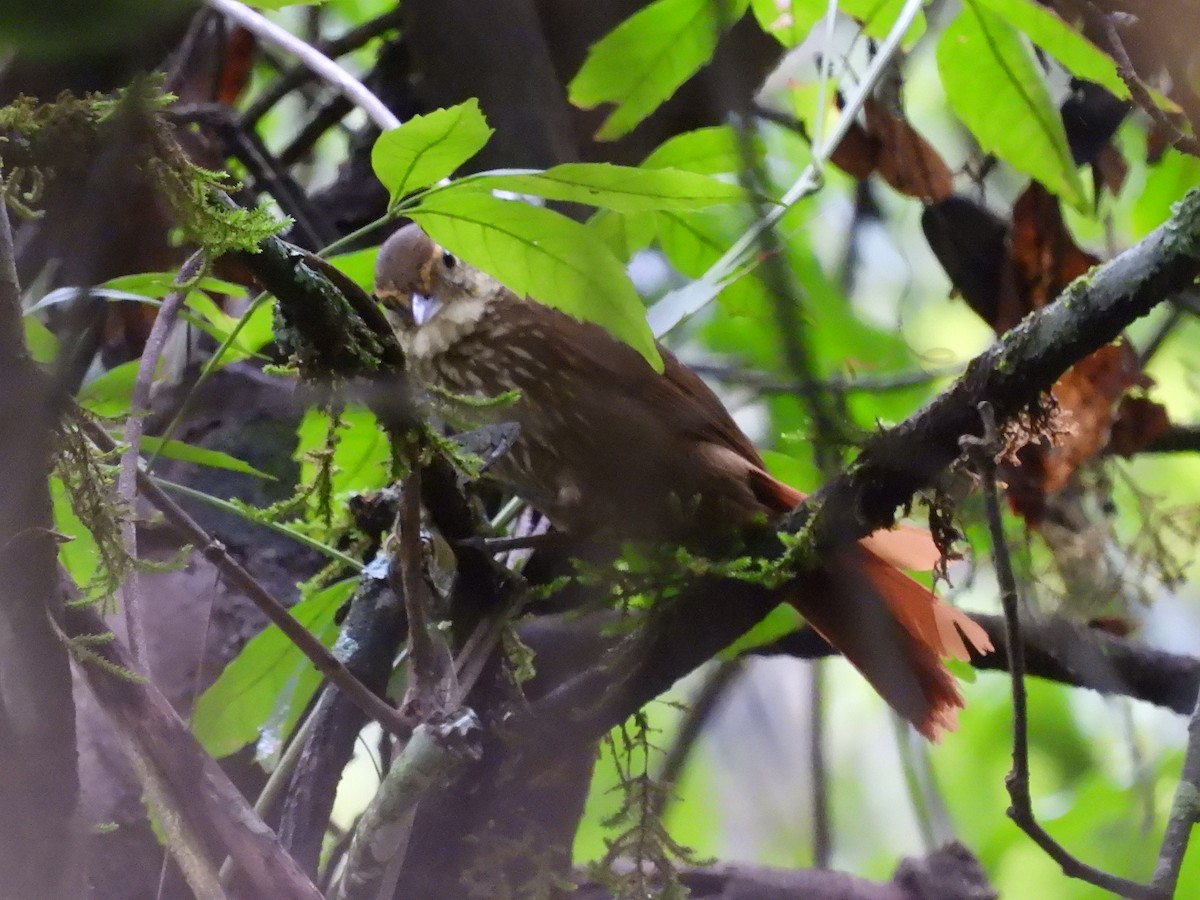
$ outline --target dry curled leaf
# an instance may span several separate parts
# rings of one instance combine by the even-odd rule
[[[1171,424],[1165,408],[1160,404],[1144,396],[1126,395],[1121,399],[1112,428],[1109,443],[1110,451],[1128,458],[1152,444],[1168,430]]]
[[[1000,335],[1030,313],[1050,303],[1071,283],[1100,261],[1075,243],[1062,217],[1057,198],[1035,182],[1015,202],[1006,242],[1001,238],[996,218],[970,202],[954,197],[928,210],[922,224],[935,252],[970,306]],[[1035,526],[1044,516],[1047,497],[1062,489],[1080,466],[1110,450],[1128,455],[1149,444],[1169,423],[1162,407],[1146,398],[1125,396],[1132,389],[1143,390],[1151,386],[1132,347],[1123,340],[1100,349],[1068,370],[1051,389],[1058,428],[1041,416],[1013,445],[1022,448],[1005,468],[1010,504]]]
[[[865,125],[854,123],[841,143],[830,157],[831,162],[855,178],[863,179],[876,172],[899,193],[930,203],[937,203],[949,197],[953,190],[953,174],[938,152],[900,115],[894,112],[878,99],[870,98],[864,104]]]
[[[1065,373],[1053,387],[1052,392],[1060,407],[1071,416],[1073,427],[1070,434],[1063,436],[1042,451],[1043,458],[1041,492],[1050,494],[1060,490],[1079,466],[1103,452],[1108,445],[1118,403],[1127,390],[1143,383],[1139,361],[1132,347],[1124,340],[1104,347],[1082,360]]]

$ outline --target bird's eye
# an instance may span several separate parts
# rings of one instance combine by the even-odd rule
[[[444,265],[447,269],[451,269],[455,267],[457,263],[456,257],[450,252],[447,251],[443,253],[442,260]]]

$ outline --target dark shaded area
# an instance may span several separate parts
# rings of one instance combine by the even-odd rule
[[[295,769],[289,781],[277,826],[281,842],[310,876],[315,878],[321,851],[342,770],[350,760],[358,734],[368,722],[365,714],[328,685],[323,687],[310,714],[313,720]],[[394,660],[403,642],[406,627],[403,602],[393,594],[384,576],[367,575],[361,579],[342,627],[343,643],[349,650],[343,662],[371,690],[384,696]],[[277,818],[268,811],[266,820],[274,822]]]
[[[0,494],[0,807],[9,812],[0,819],[0,870],[8,896],[50,895],[66,898],[82,896],[81,837],[78,815],[79,785],[76,730],[68,651],[57,632],[65,601],[59,586],[57,551],[48,476],[55,440],[55,397],[51,380],[28,357],[24,343],[19,290],[7,211],[0,207],[0,457],[7,482]]]

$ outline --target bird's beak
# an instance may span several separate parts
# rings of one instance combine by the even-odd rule
[[[413,292],[411,296],[411,309],[414,325],[420,327],[431,319],[441,307],[440,301],[434,296]]]

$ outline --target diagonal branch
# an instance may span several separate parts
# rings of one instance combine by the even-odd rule
[[[1124,696],[1187,715],[1195,708],[1200,687],[1200,659],[1160,650],[1059,618],[1022,623],[1022,650],[1027,674],[1066,685],[1088,689],[1106,696]],[[754,655],[786,654],[803,659],[813,659],[837,654],[826,642],[808,627],[748,652]],[[991,653],[971,659],[976,670],[1007,672],[1009,668],[1007,632],[1003,615],[973,614],[972,619],[986,631],[995,648]]]
[[[383,130],[395,128],[401,124],[398,118],[364,85],[347,71],[316,48],[291,34],[276,24],[237,0],[206,0],[209,6],[233,19],[263,40],[280,47],[297,56],[303,64],[364,110],[375,125]]]
[[[220,543],[205,531],[146,475],[140,470],[137,474],[137,486],[144,498],[163,514],[165,521],[215,567],[229,583],[237,587],[274,624],[295,644],[314,666],[366,714],[391,733],[402,738],[407,737],[411,730],[398,713],[388,702],[371,691],[348,670],[345,665],[292,615],[289,610],[228,553]],[[87,436],[102,450],[111,452],[117,445],[103,428],[89,421],[81,419],[81,424]]]
[[[63,632],[87,650],[76,667],[126,742],[132,764],[150,793],[167,803],[165,811],[179,820],[168,824],[184,828],[203,847],[211,848],[209,858],[197,862],[215,869],[211,852],[219,848],[226,850],[258,896],[319,899],[320,894],[214,760],[206,754],[165,697],[151,684],[129,676],[130,660],[118,641],[102,639],[111,635],[105,622],[91,605],[68,605],[63,620]],[[171,840],[171,849],[177,853],[181,848]],[[215,896],[225,896],[214,886]]]
[[[1166,298],[1192,285],[1200,274],[1200,189],[1187,194],[1171,219],[1133,247],[1070,286],[1057,301],[1025,319],[972,362],[962,376],[928,406],[897,427],[876,435],[850,467],[786,517],[785,532],[805,532],[813,548],[826,553],[892,524],[897,510],[908,506],[917,492],[933,486],[943,470],[958,458],[960,437],[981,433],[977,405],[986,401],[995,409],[998,423],[1008,421],[1035,404],[1069,366],[1117,337],[1131,323]],[[759,622],[775,604],[773,593],[758,585],[712,577],[688,587],[671,607],[656,611],[638,639],[638,647],[617,676],[603,660],[576,675],[533,706],[552,733],[541,735],[551,741],[602,735]],[[778,544],[752,548],[765,555],[778,556],[782,551]],[[572,723],[569,736],[561,723]]]
[[[827,485],[789,517],[787,531],[797,532],[809,517],[819,547],[861,537],[893,523],[896,510],[907,506],[915,493],[933,485],[938,475],[958,457],[960,436],[981,434],[977,405],[986,401],[993,405],[998,423],[1005,423],[1033,405],[1071,365],[1116,338],[1128,326],[1171,295],[1191,286],[1200,274],[1200,191],[1194,189],[1178,204],[1173,217],[1133,247],[1070,285],[1055,302],[1028,317],[972,361],[960,378],[922,410],[898,426],[875,436],[845,473]]]

